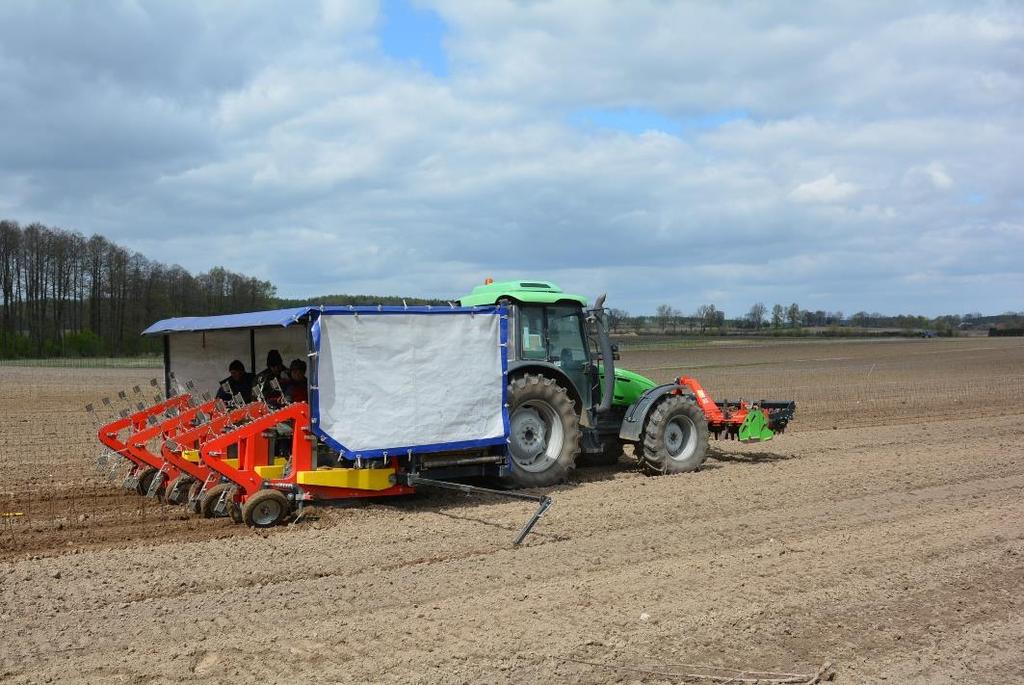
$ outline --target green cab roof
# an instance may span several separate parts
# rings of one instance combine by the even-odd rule
[[[555,284],[549,281],[529,280],[524,279],[489,283],[475,287],[470,294],[461,297],[459,301],[462,306],[491,305],[504,298],[512,299],[526,303],[548,304],[566,300],[577,302],[583,306],[587,306],[587,299],[583,296],[566,293]]]

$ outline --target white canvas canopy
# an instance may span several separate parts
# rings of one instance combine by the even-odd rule
[[[505,443],[509,431],[505,405],[507,316],[504,308],[482,307],[474,308],[338,308],[322,310],[313,325],[313,338],[317,359],[312,398],[315,430],[330,444],[347,455],[365,457],[457,449]]]

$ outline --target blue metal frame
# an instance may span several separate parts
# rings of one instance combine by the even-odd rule
[[[505,305],[465,307],[427,306],[410,307],[388,306],[324,306],[310,312],[312,322],[310,328],[312,355],[315,361],[310,378],[309,395],[312,431],[327,444],[348,458],[386,458],[494,446],[507,446],[510,430],[507,392],[508,364],[508,309]],[[500,353],[503,378],[502,389],[502,409],[503,435],[494,438],[423,445],[403,445],[355,452],[347,448],[320,428],[319,385],[319,355],[321,347],[320,319],[326,315],[379,315],[410,314],[421,315],[444,314],[489,315],[499,316]]]

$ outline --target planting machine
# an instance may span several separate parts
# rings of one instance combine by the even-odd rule
[[[549,496],[518,491],[561,483],[577,464],[615,463],[629,444],[640,467],[650,475],[697,471],[706,459],[709,435],[748,442],[768,440],[784,430],[796,411],[794,401],[714,401],[693,377],[683,376],[662,385],[615,365],[618,355],[604,323],[603,296],[589,309],[586,300],[545,281],[487,282],[456,302],[444,307],[310,307],[226,316],[162,320],[144,333],[164,336],[164,392],[151,402],[133,402],[125,392],[118,396],[125,409],[106,399],[102,403],[114,419],[100,421],[99,438],[106,449],[98,464],[114,479],[121,473],[127,488],[172,504],[184,504],[203,516],[225,516],[261,528],[299,517],[306,502],[405,495],[425,486],[499,495],[534,502],[538,507],[515,541],[520,543],[551,504]],[[289,402],[277,391],[270,402],[257,386],[250,400],[234,394],[227,401],[196,393],[196,387],[215,388],[230,359],[247,360],[253,369],[257,358],[271,349],[309,360],[309,401]]]

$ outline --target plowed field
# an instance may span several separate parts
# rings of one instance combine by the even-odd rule
[[[167,683],[174,682],[675,683],[704,665],[811,675],[827,660],[842,683],[1021,683],[1024,671],[1024,341],[1010,339],[733,344],[623,353],[622,365],[662,381],[684,373],[700,378],[714,396],[797,400],[799,410],[790,431],[765,445],[719,442],[701,473],[653,478],[636,473],[627,454],[616,467],[579,469],[572,482],[551,490],[556,503],[523,547],[512,548],[511,537],[531,511],[527,505],[450,493],[424,493],[404,500],[315,509],[298,525],[258,533],[222,520],[200,521],[117,488],[91,469],[98,449],[82,405],[149,379],[152,371],[0,368],[0,678],[0,682]]]

